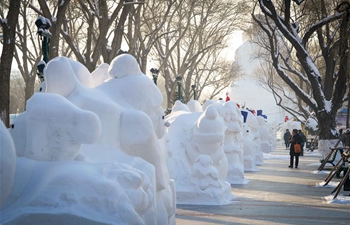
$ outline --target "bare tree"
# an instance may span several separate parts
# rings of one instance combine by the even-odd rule
[[[172,0],[166,1],[150,0],[145,3],[141,9],[141,7],[135,8],[131,8],[128,19],[127,28],[125,32],[125,39],[129,47],[128,53],[134,55],[137,59],[140,65],[140,69],[146,74],[148,56],[155,44],[158,39],[163,38],[168,34],[164,29],[164,26],[170,13],[176,8],[180,7],[180,4],[185,0]]]
[[[17,110],[18,109],[22,111],[24,111],[25,97],[23,90],[25,89],[25,84],[21,75],[19,71],[17,70],[13,70],[11,74],[10,95],[10,113],[15,113]]]
[[[186,97],[185,101],[189,100],[191,88],[193,84],[197,86],[198,98],[203,88],[211,85],[216,88],[213,83],[221,81],[215,78],[214,74],[218,75],[219,68],[223,68],[222,65],[215,67],[215,63],[219,62],[220,51],[225,48],[227,39],[238,26],[239,22],[237,11],[240,6],[229,1],[225,1],[203,0],[204,1],[184,1],[176,7],[170,12],[169,17],[164,25],[163,31],[166,35],[162,38],[158,39],[155,46],[156,54],[154,57],[159,62],[160,74],[165,80],[165,88],[167,96],[167,107],[170,109],[176,97],[177,85],[176,77],[182,77],[182,83],[181,96]],[[222,73],[221,76],[225,74],[227,75],[230,73]],[[226,87],[231,83],[226,82]]]
[[[52,34],[49,47],[49,58],[53,58],[59,55],[71,56],[83,64],[91,71],[95,69],[97,64],[102,60],[108,64],[117,55],[122,43],[124,32],[124,24],[126,23],[130,10],[134,7],[140,7],[140,5],[135,6],[132,4],[124,4],[125,1],[112,2],[107,0],[93,1],[95,0],[78,0],[71,4],[70,1],[51,1],[39,0],[39,9],[36,5],[30,4],[31,8],[40,15],[50,19],[52,26],[49,30]],[[59,41],[63,38],[64,42]]]
[[[315,114],[318,120],[320,133],[320,139],[330,139],[334,138],[336,133],[335,124],[335,116],[338,110],[343,105],[346,89],[348,73],[349,37],[349,2],[343,2],[337,7],[343,9],[333,13],[327,6],[323,0],[321,2],[323,7],[321,17],[313,23],[308,25],[307,28],[300,26],[306,23],[299,23],[303,17],[302,9],[297,13],[291,9],[303,7],[304,0],[285,0],[279,5],[273,1],[263,0],[259,0],[260,11],[255,7],[253,15],[253,19],[257,22],[268,38],[272,63],[277,73],[282,79],[308,107],[310,107]],[[305,92],[299,82],[301,80],[310,87],[312,94]],[[260,12],[265,16],[264,19],[255,16]],[[287,51],[281,51],[280,45],[286,46]],[[319,51],[315,51],[315,48],[310,47],[317,44]],[[325,68],[320,69],[321,61]],[[325,63],[330,59],[334,61],[331,63]],[[292,63],[295,61],[299,62],[296,64]],[[322,57],[318,57],[321,53]]]
[[[3,36],[2,42],[3,46],[0,62],[0,119],[4,122],[5,126],[9,127],[9,117],[10,81],[11,70],[13,58],[15,47],[15,32],[16,26],[18,22],[18,18],[20,6],[20,0],[11,0],[9,5],[7,17],[0,20]]]
[[[110,63],[113,58],[117,56],[122,44],[125,26],[130,10],[139,7],[142,5],[124,4],[124,1],[120,1],[116,4],[106,0],[95,1],[91,0],[86,1],[78,0],[76,4],[72,5],[69,9],[61,34],[64,38],[69,48],[62,48],[66,52],[71,52],[76,59],[87,67],[91,72],[95,69],[97,65],[102,59],[106,63]]]
[[[203,96],[202,100],[209,99],[213,99],[223,97],[221,96],[226,89],[231,87],[231,83],[241,74],[241,68],[239,65],[228,60],[220,57],[217,53],[210,53],[205,56],[207,57],[200,61],[198,65],[195,69],[193,75],[194,81],[193,83],[197,85],[195,89],[197,98]],[[194,94],[188,83],[183,90],[185,102],[191,99]]]
[[[17,62],[18,68],[25,84],[23,89],[24,93],[24,101],[20,101],[24,105],[17,107],[25,112],[25,104],[28,99],[34,94],[35,90],[35,82],[40,80],[36,79],[37,71],[37,64],[39,63],[41,54],[40,49],[40,45],[39,40],[36,36],[36,30],[35,21],[37,17],[33,15],[33,11],[29,8],[29,4],[31,4],[33,0],[22,0],[20,11],[19,19],[21,22],[17,24],[16,29],[17,36],[16,41],[16,48],[14,54],[14,58]],[[15,80],[19,79],[16,76]]]

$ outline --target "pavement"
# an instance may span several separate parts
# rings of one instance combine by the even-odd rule
[[[272,156],[264,160],[264,164],[259,167],[259,171],[253,172],[245,172],[245,178],[249,180],[248,184],[232,185],[232,193],[235,197],[233,204],[217,206],[193,205],[177,205],[176,216],[176,225],[229,225],[251,225],[255,224],[270,225],[292,224],[303,225],[328,225],[332,224],[343,225],[350,225],[350,204],[343,204],[327,203],[325,197],[330,196],[335,187],[334,186],[324,187],[317,186],[322,183],[332,168],[330,164],[325,167],[320,173],[316,173],[321,156],[318,154],[305,152],[304,156],[300,156],[299,169],[294,169],[288,168],[289,162],[289,150],[279,147],[269,154],[276,155],[274,160]],[[341,190],[338,196],[349,196],[350,192]],[[334,177],[330,183],[335,183],[340,182],[341,178]]]

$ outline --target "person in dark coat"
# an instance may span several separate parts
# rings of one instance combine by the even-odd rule
[[[344,148],[346,145],[346,135],[347,134],[343,133],[343,129],[341,128],[339,131],[339,137],[341,140],[341,142]]]
[[[284,140],[286,148],[287,150],[290,144],[290,139],[291,135],[288,129],[286,129],[286,132],[284,134]]]
[[[303,156],[303,149],[307,140],[307,139],[303,132],[301,131],[303,130],[298,130],[298,134],[299,134],[303,141],[301,144],[302,151],[300,155],[301,156]]]
[[[299,143],[297,144],[301,144],[303,141],[303,140],[299,134],[297,129],[293,129],[292,134],[292,136],[290,142],[290,163],[289,168],[293,168],[294,160],[294,156],[295,158],[295,168],[298,168],[299,160],[300,153],[295,153],[294,148],[294,144]]]

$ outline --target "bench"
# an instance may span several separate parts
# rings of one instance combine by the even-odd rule
[[[343,153],[343,148],[337,148],[335,149],[330,150],[332,151],[332,153],[330,157],[329,157],[326,163],[329,163],[333,165],[334,166],[335,166],[334,161],[336,158],[337,153],[339,150],[341,156]],[[323,163],[324,161],[324,159],[322,159],[321,158],[320,163]]]
[[[343,161],[341,165],[337,168],[336,173],[336,177],[339,178],[340,178],[341,171],[342,173],[343,171],[344,176],[349,167],[348,165],[349,161],[349,154],[344,153]]]

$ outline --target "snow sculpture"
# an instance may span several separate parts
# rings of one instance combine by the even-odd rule
[[[215,107],[210,105],[199,118],[197,121],[193,131],[193,140],[194,148],[190,149],[186,149],[186,153],[190,161],[193,165],[199,155],[204,154],[210,156],[212,160],[214,165],[218,171],[218,175],[220,180],[225,180],[227,175],[228,165],[226,156],[223,149],[223,143],[224,135],[226,128],[221,118],[219,117]]]
[[[81,109],[90,111],[94,113],[98,116],[101,123],[101,136],[99,143],[103,146],[116,148],[120,148],[120,142],[118,138],[120,130],[120,120],[122,108],[116,104],[103,93],[98,90],[84,86],[77,78],[74,70],[71,66],[71,60],[65,57],[57,57],[49,61],[46,67],[44,73],[46,88],[45,92],[58,94],[64,97]],[[61,69],[65,67],[65,71]]]
[[[13,134],[21,134],[16,128],[25,128],[27,137],[30,129],[35,129],[27,118],[31,118],[34,113],[61,118],[67,128],[66,132],[60,133],[54,132],[56,127],[51,125],[52,119],[46,121],[48,143],[60,146],[70,139],[72,144],[87,143],[82,146],[79,156],[75,148],[68,156],[57,158],[69,160],[52,162],[44,161],[36,161],[26,158],[19,158],[15,181],[15,188],[6,201],[6,207],[1,222],[20,223],[29,221],[38,225],[52,220],[52,224],[62,223],[113,224],[116,220],[122,224],[175,224],[175,215],[176,201],[174,182],[169,177],[166,165],[165,155],[160,148],[157,133],[161,138],[164,131],[164,123],[160,108],[152,103],[148,106],[136,109],[120,91],[116,95],[112,95],[113,79],[103,83],[105,90],[84,86],[77,78],[77,74],[69,60],[63,57],[58,57],[50,61],[45,70],[46,86],[46,93],[42,93],[31,100],[33,110],[28,109],[17,122]],[[148,104],[147,99],[155,98],[159,100],[159,96],[153,92],[149,95],[143,95],[142,104]],[[97,130],[93,128],[96,118],[102,129],[100,141]],[[83,190],[86,185],[92,188],[76,193],[76,189]],[[76,140],[72,140],[72,131],[76,133]],[[82,111],[78,116],[72,108]],[[118,82],[125,82],[124,77],[119,77]],[[142,79],[145,75],[141,74],[134,79]],[[39,142],[40,136],[38,135],[32,139]],[[95,117],[87,119],[86,112]],[[117,70],[122,73],[127,77],[127,71]],[[27,152],[21,149],[17,152],[22,152],[25,157]],[[16,144],[25,148],[29,144]],[[135,70],[129,68],[132,74]],[[85,126],[79,126],[82,121]],[[38,113],[36,108],[43,111]],[[153,124],[158,124],[156,128]],[[20,179],[24,177],[29,179]]]
[[[257,171],[258,169],[255,162],[256,155],[255,153],[255,149],[254,136],[252,135],[248,124],[246,123],[248,115],[248,112],[242,109],[241,114],[242,114],[244,123],[242,127],[243,140],[244,140],[243,146],[244,164],[244,171]]]
[[[163,98],[161,93],[153,81],[140,71],[139,65],[134,57],[128,54],[123,54],[116,57],[111,63],[108,72],[111,78],[97,88],[98,89],[106,93],[116,102],[120,105],[126,108],[131,108],[145,113],[148,115],[152,122],[158,138],[161,138],[164,134],[165,129],[163,117],[165,112],[161,106]]]
[[[11,190],[13,185],[15,172],[16,163],[16,159],[15,146],[12,139],[10,134],[7,129],[3,123],[4,122],[0,122],[0,209],[2,208],[3,204],[10,193]]]
[[[267,122],[268,127],[270,136],[269,137],[269,141],[271,145],[271,150],[274,151],[272,150],[276,149],[276,129],[277,125],[275,121],[270,122],[272,123]]]
[[[102,92],[117,104],[123,107],[121,117],[120,129],[125,131],[120,133],[121,148],[129,154],[134,156],[138,156],[144,159],[154,165],[156,169],[157,181],[157,190],[161,190],[167,187],[169,182],[169,178],[166,163],[166,157],[165,153],[160,147],[158,139],[163,136],[165,130],[163,116],[163,111],[160,105],[162,101],[162,95],[152,81],[141,72],[135,58],[127,54],[123,54],[118,56],[110,63],[109,74],[112,78],[95,88]]]
[[[69,61],[70,66],[74,72],[74,73],[76,77],[79,81],[82,84],[86,87],[91,88],[95,87],[95,82],[89,71],[84,65],[79,62],[76,61],[69,58],[65,58]]]
[[[26,140],[25,144],[15,144],[18,149],[17,154],[31,159],[42,161],[73,160],[78,154],[81,148],[81,144],[90,144],[95,142],[100,138],[101,128],[100,122],[98,118],[94,113],[80,109],[68,101],[60,95],[44,93],[35,93],[27,102],[27,111],[21,115],[20,119],[15,121],[14,128],[10,131],[17,143],[22,141],[19,138]],[[24,132],[24,136],[18,137],[16,134]]]
[[[228,172],[226,180],[232,184],[239,184],[244,183],[244,169],[243,146],[243,142],[244,142],[242,134],[242,130],[243,122],[240,110],[238,108],[235,102],[229,101],[224,104],[220,111],[220,115],[224,120],[227,128],[225,132],[224,146],[224,150],[228,161]]]
[[[259,131],[261,143],[261,147],[260,147],[262,152],[267,153],[271,152],[272,148],[270,141],[270,133],[269,129],[265,120],[262,116],[257,116],[256,119],[258,120],[259,126]]]
[[[28,113],[24,112],[17,116],[17,117],[13,124],[13,129],[9,129],[9,131],[13,140],[15,146],[16,154],[19,157],[23,157],[25,152],[26,147],[27,133],[27,128],[26,124],[27,114]],[[26,141],[21,141],[24,140]]]
[[[169,165],[174,166],[171,169],[171,177],[175,179],[176,185],[177,202],[180,204],[213,204],[215,205],[228,204],[232,199],[230,184],[225,181],[227,175],[228,165],[227,159],[223,149],[224,133],[226,128],[222,119],[213,105],[209,105],[204,112],[189,112],[185,110],[174,111],[165,119],[172,124],[167,128],[168,138],[167,145]]]
[[[200,112],[202,111],[202,107],[200,103],[196,100],[190,100],[187,104],[187,105],[191,112]]]
[[[259,130],[259,124],[255,115],[248,110],[243,110],[241,111],[246,111],[248,114],[246,121],[246,122],[250,129],[250,133],[253,135],[254,139],[253,138],[254,145],[255,157],[255,161],[256,165],[262,165],[263,163],[263,154],[261,150],[261,142]]]
[[[128,54],[122,54],[113,59],[108,70],[110,79],[95,88],[102,92],[117,104],[122,107],[120,129],[120,141],[121,149],[131,155],[140,157],[154,165],[156,176],[157,220],[159,224],[165,224],[174,223],[175,217],[175,202],[173,190],[175,190],[174,182],[170,180],[166,160],[166,152],[161,147],[159,139],[163,137],[165,130],[164,121],[163,117],[164,113],[161,105],[163,100],[162,95],[156,85],[146,76],[141,72],[138,64],[135,58]]]
[[[110,77],[108,75],[109,64],[105,63],[103,63],[97,67],[91,74],[92,79],[93,78],[95,86],[97,86],[101,84]]]
[[[155,224],[155,219],[147,221],[144,216],[151,207],[152,199],[152,187],[150,181],[143,172],[128,165],[119,163],[94,163],[71,161],[62,162],[58,161],[53,162],[37,161],[26,158],[18,158],[17,163],[15,183],[15,187],[10,196],[5,203],[5,207],[2,211],[1,224],[45,224],[49,225],[58,224],[115,224],[116,221],[121,224],[145,224],[145,220],[149,224]]]
[[[26,122],[26,136],[34,141],[27,140],[27,145],[15,145],[19,146],[25,146],[24,156],[17,159],[17,165],[14,180],[14,187],[4,203],[1,213],[0,224],[23,224],[29,222],[33,224],[59,224],[63,223],[86,224],[112,224],[116,221],[125,224],[156,224],[154,203],[155,205],[154,167],[140,159],[124,155],[120,152],[115,158],[119,162],[103,163],[73,161],[77,153],[77,147],[82,143],[91,143],[98,140],[100,132],[100,124],[97,116],[91,112],[79,109],[60,95],[48,93],[36,93],[27,103],[27,110],[23,115],[24,119],[17,120],[13,130],[23,127],[20,122]],[[34,154],[27,154],[30,148]],[[16,165],[10,158],[11,165]],[[97,149],[96,154],[102,154]],[[31,149],[32,143],[36,146]],[[31,157],[37,160],[29,159]]]
[[[213,166],[213,162],[210,156],[206,155],[199,155],[196,160],[192,168],[192,176],[191,183],[201,190],[204,190],[211,187],[215,188],[219,188],[219,182],[218,173],[217,169]]]
[[[43,161],[72,160],[78,155],[82,143],[89,144],[96,142],[100,138],[101,128],[100,121],[94,113],[80,109],[63,98],[59,95],[51,94],[37,93],[32,96],[32,98],[27,101],[27,132],[27,142],[24,156],[36,160]],[[51,124],[49,129],[46,124]],[[54,132],[53,136],[48,132]],[[46,102],[45,106],[42,102]],[[40,136],[40,140],[36,138]]]
[[[220,100],[218,101],[211,99],[209,99],[205,101],[202,107],[202,111],[205,111],[206,110],[208,106],[212,105],[215,106],[216,110],[219,112],[224,102],[224,101],[221,100],[220,102]]]
[[[191,111],[187,105],[182,103],[181,101],[177,100],[176,99],[174,106],[172,108],[172,112],[182,111],[191,112]]]

